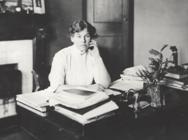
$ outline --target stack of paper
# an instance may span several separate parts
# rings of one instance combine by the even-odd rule
[[[118,80],[113,82],[111,86],[109,87],[112,89],[123,91],[127,91],[126,92],[131,89],[138,90],[136,91],[143,89],[144,84],[143,81],[138,81],[134,80],[136,81],[132,80],[131,81],[129,80],[124,80],[120,79]]]
[[[120,76],[121,78],[113,82],[110,87],[112,89],[123,91],[128,91],[130,89],[139,90],[143,89],[144,84],[144,80],[138,75],[139,71],[146,70],[146,68],[144,66],[140,65],[136,66],[133,67],[127,68],[125,70],[124,69],[121,75],[120,73]]]
[[[143,81],[143,79],[141,77],[137,76],[127,75],[125,74],[121,74],[120,76],[122,80],[133,81]]]
[[[136,74],[140,72],[138,71],[147,70],[145,69],[147,68],[142,65],[138,65],[136,66],[130,67],[123,70],[123,75],[135,76],[139,76]]]

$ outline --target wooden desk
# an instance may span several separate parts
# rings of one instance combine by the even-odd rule
[[[172,123],[166,120],[169,120],[169,116],[164,116],[170,114],[168,113],[164,114],[163,110],[157,110],[149,107],[145,110],[140,111],[137,118],[135,120],[133,111],[128,109],[126,103],[120,102],[117,104],[121,107],[117,112],[116,116],[110,117],[112,118],[107,118],[103,120],[83,126],[52,110],[51,109],[48,117],[42,117],[37,115],[21,107],[18,107],[18,114],[20,118],[20,126],[26,131],[34,137],[39,140],[138,140],[142,139],[144,140],[148,140],[152,137],[160,139],[163,139],[166,134],[166,132],[161,133],[161,129],[168,130],[166,126],[168,127]]]
[[[35,114],[21,107],[18,107],[18,112],[20,119],[20,126],[34,137],[41,140],[94,140],[114,140],[116,139],[121,140],[125,139],[124,135],[125,135],[128,122],[128,117],[129,119],[131,118],[126,115],[126,113],[120,115],[117,111],[117,115],[112,117],[101,120],[84,126],[58,113],[51,110],[50,111],[49,115],[46,117],[42,117]],[[124,112],[125,107],[124,109],[123,107]]]

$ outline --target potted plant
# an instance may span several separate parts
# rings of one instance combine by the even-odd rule
[[[163,53],[164,49],[169,45],[164,45],[160,50],[160,51],[153,49],[152,48],[149,52],[151,56],[150,58],[149,56],[149,63],[148,67],[144,70],[139,70],[137,74],[143,79],[145,84],[144,89],[145,87],[146,92],[151,98],[151,106],[154,107],[161,107],[164,103],[165,102],[161,99],[161,95],[159,81],[164,77],[167,72],[168,64],[172,61],[170,61],[166,58],[164,58]]]

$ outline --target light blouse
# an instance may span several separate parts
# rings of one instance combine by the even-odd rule
[[[89,52],[82,54],[81,51],[73,45],[63,49],[56,53],[53,59],[52,64],[51,70],[49,75],[50,87],[55,90],[60,86],[65,84],[72,85],[89,85],[95,83],[103,85],[104,87],[108,87],[111,81],[109,74],[106,68],[100,55],[94,56],[90,55]]]

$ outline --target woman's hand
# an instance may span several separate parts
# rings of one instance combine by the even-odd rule
[[[97,43],[95,40],[91,40],[89,44],[90,47],[89,47],[88,51],[91,56],[96,57],[100,57],[100,55]]]

